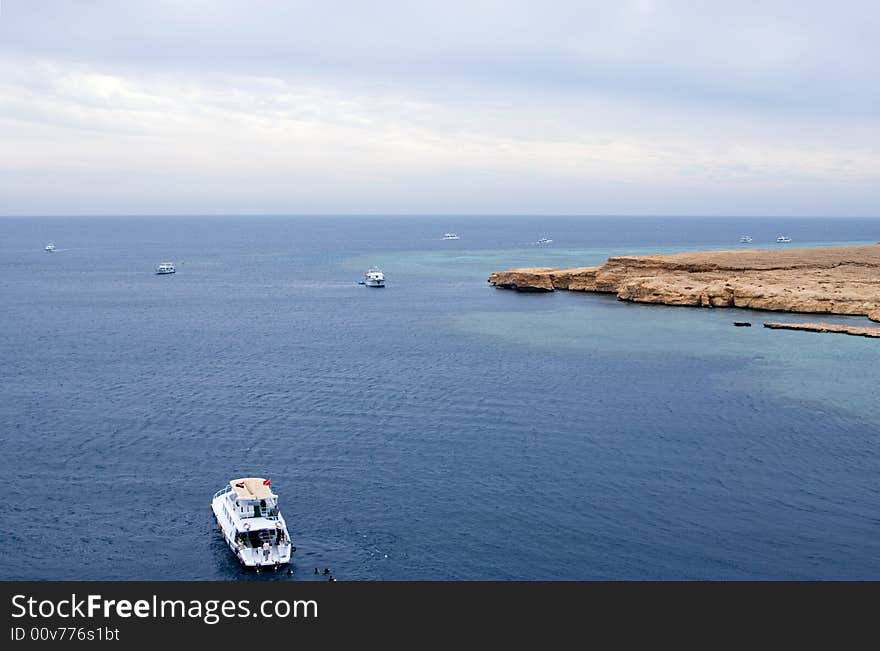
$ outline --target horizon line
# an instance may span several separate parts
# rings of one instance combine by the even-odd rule
[[[784,219],[879,219],[880,215],[862,215],[832,214],[828,215],[806,214],[723,214],[689,213],[538,213],[420,213],[416,212],[312,213],[285,213],[237,212],[229,213],[219,212],[143,213],[134,212],[130,213],[38,213],[0,214],[0,219],[57,218],[133,218],[216,217],[267,217],[290,218],[320,217],[333,218],[360,217],[407,217],[420,218],[435,217],[458,218],[653,218],[707,218]]]

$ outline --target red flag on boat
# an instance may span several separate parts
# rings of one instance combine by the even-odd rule
[[[264,478],[263,485],[268,486],[272,485],[269,479],[265,479]]]

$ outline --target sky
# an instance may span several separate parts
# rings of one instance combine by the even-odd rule
[[[880,3],[875,0],[801,1],[702,0],[534,1],[246,1],[0,0],[0,215],[155,214],[553,214],[880,216]]]

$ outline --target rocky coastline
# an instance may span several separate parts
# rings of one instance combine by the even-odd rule
[[[560,290],[611,293],[624,301],[698,307],[733,307],[788,312],[866,316],[880,322],[880,244],[858,246],[688,252],[686,253],[612,257],[600,266],[562,269],[546,267],[513,269],[492,273],[487,281],[498,288],[542,292]]]

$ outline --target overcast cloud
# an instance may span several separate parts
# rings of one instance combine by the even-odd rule
[[[0,19],[0,214],[211,213],[436,213],[880,215],[880,2],[732,2],[640,0],[613,2],[446,2],[88,1],[2,0]]]

